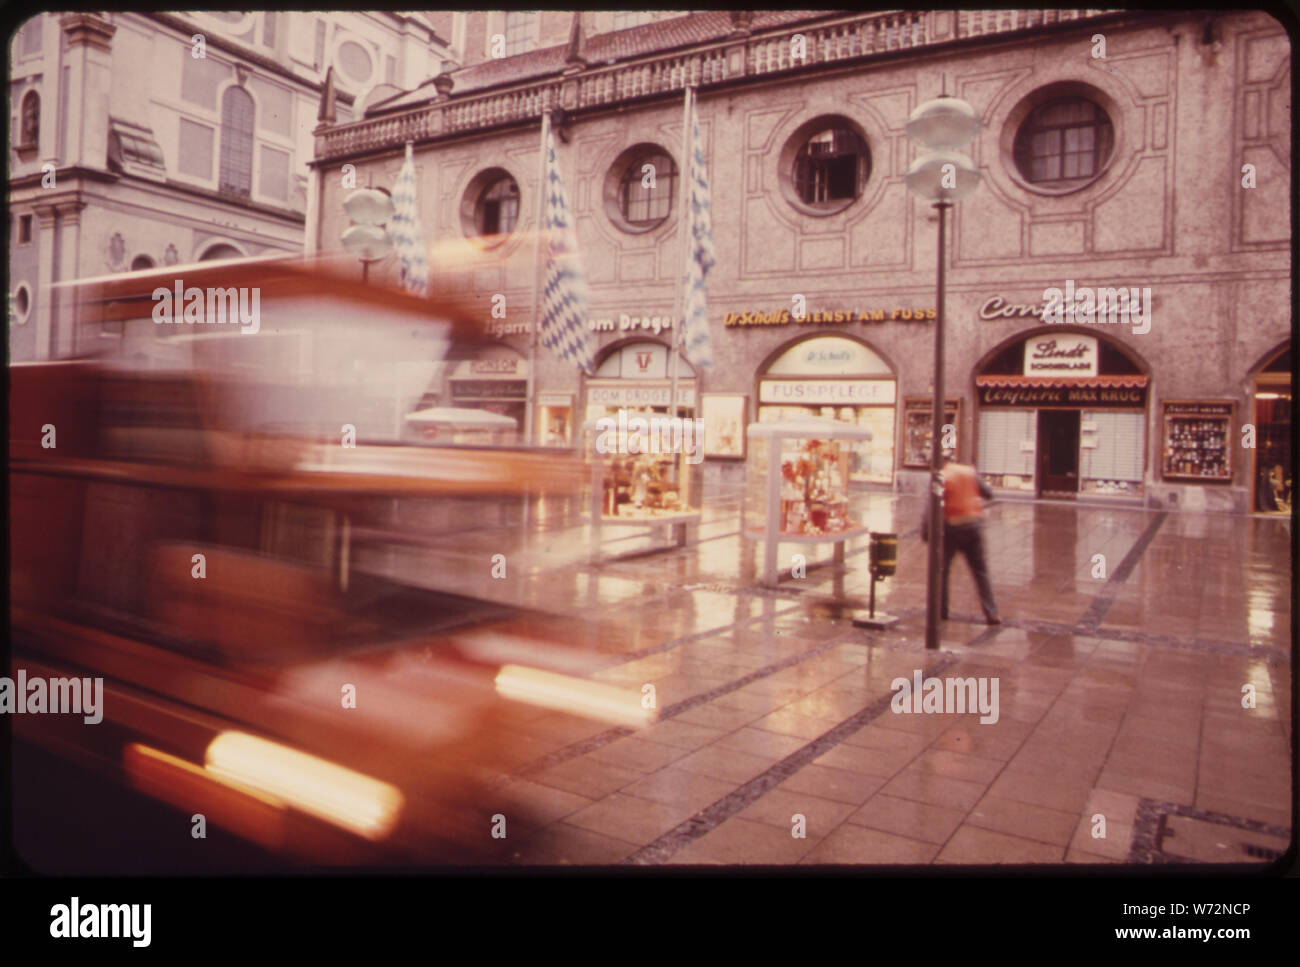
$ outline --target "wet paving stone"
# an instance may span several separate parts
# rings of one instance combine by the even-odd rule
[[[918,539],[919,498],[885,493],[855,493],[853,513],[899,535],[897,574],[877,586],[877,607],[902,619],[888,632],[862,630],[828,602],[836,576],[823,566],[771,589],[756,586],[754,551],[738,534],[739,489],[706,498],[699,544],[596,566],[587,563],[584,527],[566,519],[520,542],[513,567],[520,580],[488,582],[468,576],[485,551],[470,537],[438,547],[437,568],[421,555],[395,556],[398,575],[417,584],[461,580],[476,593],[549,610],[568,641],[590,652],[593,676],[634,689],[656,685],[659,721],[645,729],[609,728],[556,713],[519,720],[509,787],[536,825],[513,861],[557,865],[766,865],[1137,864],[1204,861],[1230,840],[1235,861],[1266,863],[1269,837],[1289,838],[1291,807],[1291,539],[1288,520],[1044,502],[1000,501],[991,505],[985,530],[989,564],[1003,625],[985,626],[969,571],[954,562],[951,605],[939,652],[924,649],[926,547]],[[893,708],[896,678],[910,682],[916,669],[926,678],[999,681],[997,721],[945,709],[903,715]],[[844,594],[864,597],[869,587],[865,539],[847,546]],[[1091,560],[1100,552],[1109,564],[1104,578],[1093,578]],[[1169,829],[1184,830],[1184,853],[1170,849]],[[791,835],[796,814],[805,817],[804,837]],[[1256,856],[1236,844],[1254,834]]]

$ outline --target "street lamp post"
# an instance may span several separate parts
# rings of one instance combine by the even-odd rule
[[[353,224],[342,233],[341,242],[344,248],[362,262],[362,282],[368,282],[368,267],[371,262],[382,260],[392,251],[393,245],[384,226],[394,215],[394,206],[389,195],[377,189],[366,188],[353,191],[343,202],[343,208]]]
[[[906,126],[907,137],[927,151],[916,158],[906,173],[905,182],[911,191],[934,204],[940,218],[937,251],[937,298],[935,328],[935,362],[928,519],[929,529],[927,582],[926,650],[936,650],[939,646],[940,603],[943,544],[942,430],[945,411],[944,354],[945,248],[946,213],[953,203],[978,187],[980,176],[978,168],[968,156],[957,151],[975,138],[981,126],[979,116],[968,103],[945,94],[919,106],[911,115]]]

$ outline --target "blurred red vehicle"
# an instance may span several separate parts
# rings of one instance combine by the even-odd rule
[[[527,702],[625,726],[649,721],[637,695],[587,680],[588,657],[547,634],[545,616],[461,594],[411,586],[352,566],[357,544],[392,536],[367,522],[375,502],[460,498],[518,500],[580,492],[582,464],[553,452],[487,447],[402,446],[403,422],[443,362],[471,350],[481,326],[470,307],[351,283],[314,264],[260,261],[190,266],[78,284],[63,294],[82,332],[110,329],[116,349],[98,358],[10,366],[11,676],[103,678],[103,722],[92,726],[76,715],[15,715],[15,736],[130,782],[136,788],[295,861],[340,864],[476,862],[497,855],[491,817],[507,809],[491,780],[521,761],[501,727],[514,703]],[[162,324],[150,317],[154,291],[181,276],[186,287],[258,288],[261,319],[256,332],[231,326],[194,335],[206,323]]]

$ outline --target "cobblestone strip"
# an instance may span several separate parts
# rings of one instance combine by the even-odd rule
[[[656,865],[668,862],[672,856],[691,842],[707,834],[727,819],[751,805],[766,793],[792,776],[800,769],[838,745],[845,739],[889,709],[895,693],[889,692],[780,761],[763,773],[688,819],[653,842],[636,851],[623,861],[623,865]],[[961,656],[949,652],[923,670],[923,677],[936,676],[961,660]]]
[[[1172,815],[1204,821],[1287,840],[1291,839],[1291,829],[1260,821],[1144,797],[1139,799],[1130,848],[1126,863],[1136,865],[1168,864],[1205,866],[1204,862],[1165,853],[1158,845],[1159,834],[1163,819],[1167,816]],[[1233,864],[1250,863],[1249,860],[1237,859]]]
[[[1211,654],[1227,654],[1261,659],[1290,665],[1292,659],[1289,651],[1273,646],[1200,638],[1184,638],[1119,628],[1086,628],[1081,624],[1069,624],[1038,619],[1020,619],[1003,616],[1003,626],[990,628],[968,643],[968,647],[994,639],[1002,629],[1015,629],[1037,634],[1086,636],[1104,641],[1117,641],[1156,647],[1165,647]],[[903,619],[923,619],[926,613],[922,607],[895,608],[891,613]],[[950,621],[981,625],[985,619],[976,615],[953,612]]]
[[[1128,578],[1168,516],[1168,511],[1160,511],[1140,536],[1118,566],[1080,619],[1078,626],[1082,633],[1094,632],[1111,607],[1120,587]]]

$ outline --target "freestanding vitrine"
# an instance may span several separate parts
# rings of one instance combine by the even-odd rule
[[[839,421],[811,417],[794,421],[750,424],[747,433],[749,443],[743,528],[747,538],[764,540],[762,584],[775,587],[778,579],[777,555],[779,543],[833,543],[835,565],[843,565],[845,540],[868,533],[868,528],[854,520],[849,511],[849,465],[851,444],[873,438],[870,429]]]

